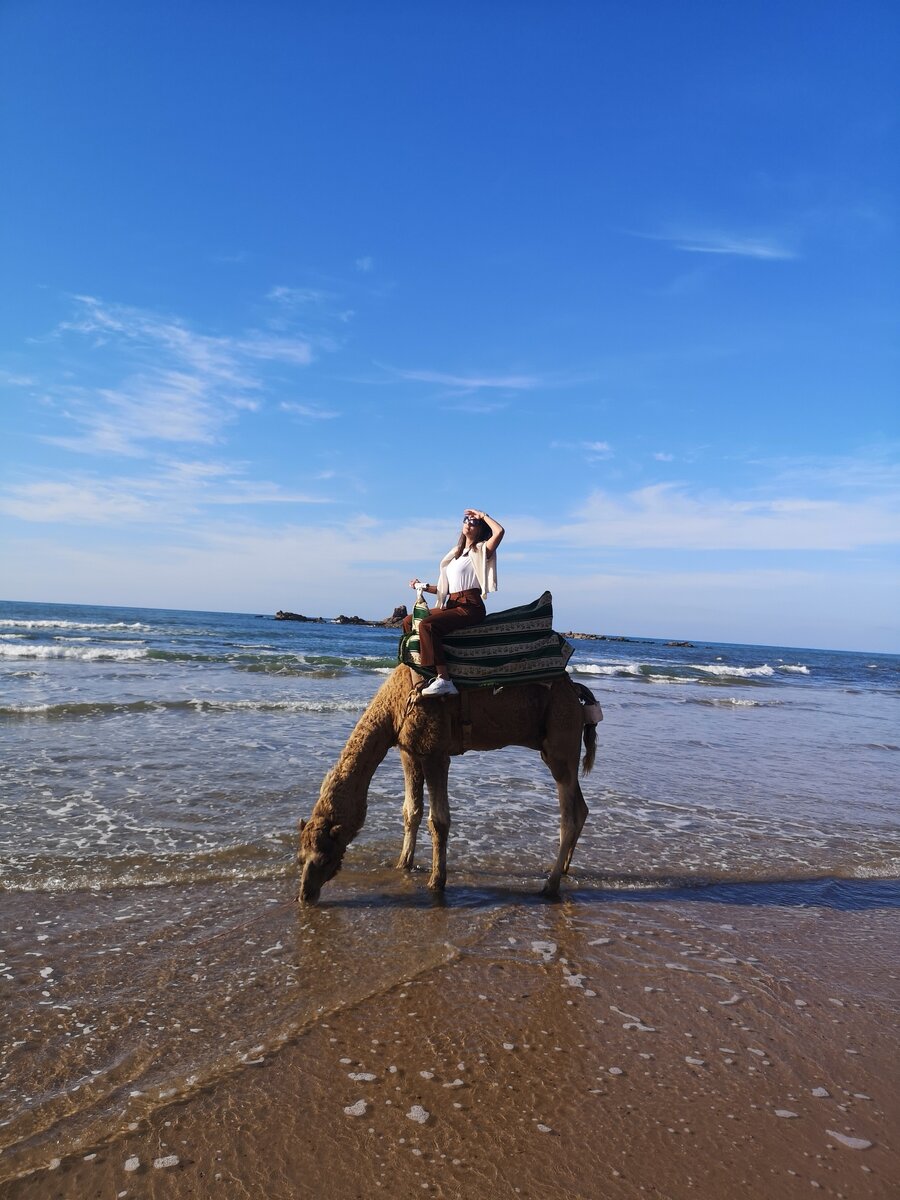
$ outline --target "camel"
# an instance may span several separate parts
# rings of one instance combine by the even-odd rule
[[[399,665],[382,685],[352,732],[335,766],[326,775],[308,822],[301,819],[298,858],[301,873],[299,899],[302,904],[316,904],[323,885],[338,872],[348,846],[360,831],[366,817],[368,785],[391,746],[399,747],[405,779],[403,811],[404,839],[397,867],[409,871],[413,869],[417,835],[423,811],[423,786],[427,784],[430,804],[429,825],[432,838],[432,863],[429,887],[438,892],[445,888],[447,840],[450,823],[448,776],[450,758],[470,750],[492,750],[515,744],[539,751],[557,784],[560,809],[559,851],[542,893],[555,898],[589,811],[578,781],[579,758],[584,741],[583,774],[590,772],[596,754],[596,721],[603,718],[590,691],[563,674],[549,682],[473,689],[449,698],[430,699],[419,696],[423,682],[406,665]]]

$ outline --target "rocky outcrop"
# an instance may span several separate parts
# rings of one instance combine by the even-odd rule
[[[393,628],[399,628],[408,614],[407,608],[404,604],[395,608],[391,616],[383,620],[375,623],[380,627]]]
[[[604,635],[589,633],[582,633],[570,631],[562,635],[565,639],[573,639],[603,641],[621,643],[644,644],[652,644],[652,639],[640,639],[619,635]]]
[[[308,617],[304,615],[282,610],[276,612],[274,619],[279,620],[312,623],[331,623],[341,625],[348,625],[389,628],[399,628],[408,613],[405,605],[400,605],[395,608],[391,616],[379,621],[366,620],[358,616],[349,616],[342,614],[334,618],[314,617]]]

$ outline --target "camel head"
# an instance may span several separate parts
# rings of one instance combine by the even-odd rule
[[[312,817],[309,822],[301,820],[299,825],[300,835],[298,858],[300,869],[300,880],[299,899],[302,904],[316,904],[323,886],[339,871],[346,846],[340,839],[340,826]]]

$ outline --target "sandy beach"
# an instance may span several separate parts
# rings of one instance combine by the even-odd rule
[[[108,1110],[60,1162],[40,1130],[16,1161],[21,1169],[32,1152],[44,1165],[1,1189],[10,1200],[82,1197],[362,1197],[380,1193],[485,1200],[489,1197],[793,1196],[886,1197],[896,1195],[898,1106],[896,924],[876,893],[850,912],[827,891],[742,895],[606,896],[570,890],[558,905],[501,890],[473,911],[461,886],[437,906],[424,891],[424,878],[349,871],[342,876],[318,911],[297,912],[289,882],[246,896],[248,938],[279,947],[266,957],[316,973],[316,998],[299,1032],[211,1084],[131,1112]],[[163,1023],[176,1019],[163,993],[152,1010]],[[71,898],[41,902],[43,922]],[[352,932],[365,912],[367,950]],[[220,1014],[223,1031],[233,1011],[224,1003]]]

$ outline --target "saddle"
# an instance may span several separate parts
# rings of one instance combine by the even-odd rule
[[[552,594],[548,590],[533,602],[488,615],[482,623],[442,636],[447,667],[455,685],[460,689],[545,681],[563,674],[574,649],[561,635],[552,629]],[[434,668],[422,666],[419,659],[418,623],[431,612],[418,591],[413,611],[412,632],[400,639],[397,660],[425,678],[434,678]]]

